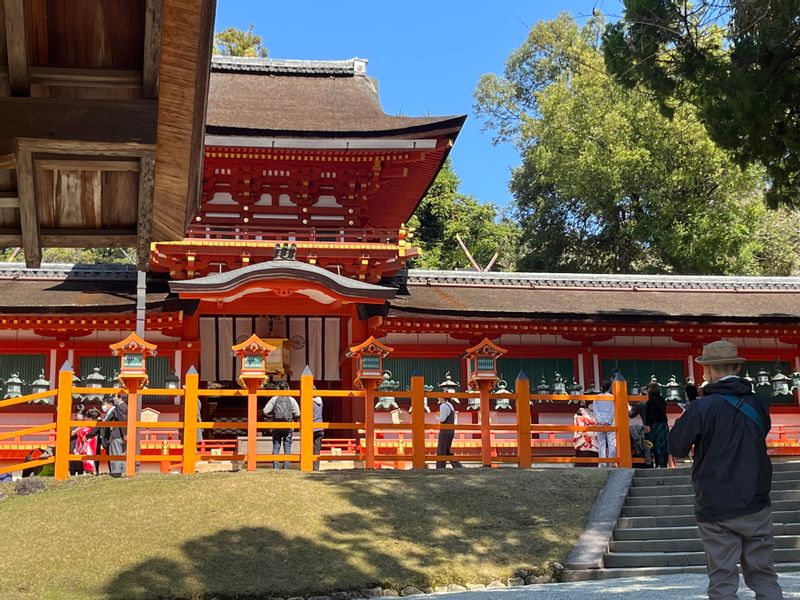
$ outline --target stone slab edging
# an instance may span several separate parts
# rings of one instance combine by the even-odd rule
[[[618,469],[609,469],[609,475],[590,512],[585,529],[570,554],[565,565],[567,570],[574,570],[597,569],[603,568],[603,558],[608,548],[616,522],[619,517],[635,473],[634,469]]]

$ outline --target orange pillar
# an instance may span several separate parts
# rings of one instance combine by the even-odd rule
[[[54,473],[54,480],[63,482],[69,478],[69,457],[71,428],[70,424],[72,409],[72,385],[73,372],[70,364],[65,361],[58,375],[58,390],[56,410],[56,443]]]
[[[197,446],[196,442],[198,429],[197,424],[198,400],[199,374],[193,365],[187,371],[185,379],[183,445],[183,463],[182,470],[183,474],[191,474],[195,473],[197,457]]]
[[[518,466],[521,468],[530,468],[532,464],[531,439],[531,417],[530,394],[530,381],[524,372],[520,372],[515,383],[516,399],[517,431],[518,459]]]
[[[491,381],[479,380],[480,404],[481,445],[482,463],[484,467],[492,467],[492,447],[490,417],[490,401],[489,396],[491,388],[493,384]]]
[[[313,374],[307,364],[300,378],[300,434],[301,438],[300,449],[300,465],[301,471],[312,471],[314,459],[313,442]]]
[[[424,398],[425,393],[424,386],[424,377],[420,375],[414,375],[411,379],[412,437],[412,463],[414,469],[425,469],[426,465],[425,460],[425,421]]]
[[[260,383],[259,381],[251,379],[247,379],[248,402],[247,407],[247,471],[255,471],[257,467],[257,462],[256,458],[257,452],[257,389]]]
[[[377,386],[377,382],[373,380],[367,380],[365,383],[364,412],[365,434],[366,445],[365,450],[365,469],[375,469],[375,423],[374,414],[375,390]]]
[[[612,383],[612,391],[614,398],[617,451],[618,465],[622,467],[632,468],[632,454],[629,425],[627,383],[619,374]]]
[[[128,394],[128,412],[126,437],[127,441],[126,446],[126,477],[133,477],[136,473],[136,464],[137,438],[138,434],[137,429],[137,417],[139,414],[139,397],[138,393],[139,385],[139,380],[135,378],[131,378],[127,384]]]

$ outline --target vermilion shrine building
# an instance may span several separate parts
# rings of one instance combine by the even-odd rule
[[[405,225],[446,159],[466,116],[416,117],[386,115],[380,107],[376,81],[366,74],[366,61],[295,61],[214,57],[211,68],[202,158],[202,182],[198,209],[191,214],[182,239],[151,236],[146,282],[133,266],[0,265],[0,376],[7,379],[17,372],[26,385],[41,376],[55,382],[57,369],[68,360],[84,380],[96,369],[110,379],[119,363],[107,350],[144,320],[144,338],[158,345],[158,356],[148,360],[151,386],[162,387],[171,370],[182,379],[190,366],[197,366],[202,382],[234,385],[239,370],[230,347],[254,334],[281,343],[285,378],[295,383],[307,363],[321,388],[351,388],[354,368],[346,350],[372,335],[395,349],[384,362],[400,390],[407,387],[413,372],[421,371],[434,387],[449,374],[457,382],[465,382],[464,350],[487,336],[508,351],[498,362],[510,389],[519,370],[526,371],[535,389],[543,377],[551,390],[558,374],[568,388],[574,383],[586,389],[620,370],[630,385],[646,383],[653,374],[663,385],[674,375],[678,383],[699,375],[692,363],[704,343],[723,337],[741,345],[751,377],[780,365],[784,374],[800,371],[800,278],[694,277],[427,271],[408,268],[419,251]],[[800,422],[795,393],[774,396],[775,423]],[[3,413],[4,424],[29,421],[52,410],[48,405],[25,405]],[[349,422],[360,417],[357,406],[326,406],[326,421]],[[568,405],[535,405],[534,416],[558,413],[568,422],[574,409]],[[238,408],[223,400],[204,407],[216,421]],[[167,397],[155,406],[166,419],[178,417],[178,407]]]

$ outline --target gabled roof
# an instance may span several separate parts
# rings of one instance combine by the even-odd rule
[[[229,293],[245,285],[271,281],[295,282],[301,286],[312,284],[326,288],[351,301],[381,301],[394,297],[397,289],[372,284],[342,276],[317,266],[293,260],[273,260],[194,279],[170,282],[170,291],[189,297],[200,297],[206,294]]]
[[[212,62],[207,117],[207,133],[215,135],[302,137],[362,137],[415,138],[447,136],[454,140],[464,122],[466,115],[411,117],[386,115],[380,106],[377,81],[366,75],[366,61],[359,59],[336,61],[283,60],[235,57],[215,57]]]

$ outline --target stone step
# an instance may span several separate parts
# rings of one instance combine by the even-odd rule
[[[694,573],[706,573],[706,566],[665,567],[616,568],[608,568],[564,571],[562,579],[567,582],[599,580],[648,576],[655,576]],[[800,562],[788,562],[786,563],[775,563],[775,569],[779,572],[794,572],[800,570]]]
[[[705,566],[705,554],[701,551],[695,552],[655,552],[607,553],[604,558],[604,564],[606,568],[656,567]],[[800,549],[790,548],[775,548],[774,557],[775,562],[800,562]]]
[[[671,527],[616,528],[613,533],[613,540],[618,541],[637,541],[679,539],[699,539],[699,533],[695,524],[687,526]]]
[[[635,481],[629,492],[629,497],[641,497],[652,496],[661,497],[671,495],[694,495],[694,490],[689,479],[689,483],[677,485],[635,485]],[[798,478],[785,480],[774,479],[772,483],[772,492],[788,490],[800,491],[800,473]]]
[[[625,500],[624,506],[693,506],[694,502],[694,493],[681,495],[643,496],[628,496]],[[780,501],[796,500],[800,502],[800,491],[792,490],[774,490],[770,493],[770,497],[773,502]]]
[[[673,475],[673,473],[679,469],[650,469],[649,471],[657,474],[653,476],[646,476],[642,477],[637,474],[632,481],[632,488],[638,488],[668,486],[678,486],[691,485],[691,477],[689,473],[681,475]],[[773,474],[772,479],[773,485],[778,482],[794,480],[800,480],[800,467],[796,467],[790,470],[774,470],[777,465],[773,464]],[[797,463],[788,463],[794,465]]]
[[[694,509],[693,504],[682,504],[678,505],[667,505],[657,506],[653,505],[635,506],[623,506],[622,511],[622,517],[665,517],[694,515]],[[788,500],[772,500],[772,510],[780,512],[789,511],[796,511],[800,510],[800,499],[792,499]]]
[[[696,537],[684,539],[634,540],[611,541],[609,545],[609,553],[650,553],[703,552],[703,547],[700,539]],[[775,547],[779,549],[800,549],[800,536],[794,535],[775,535]]]
[[[616,526],[618,529],[627,528],[664,528],[696,526],[696,519],[692,511],[692,514],[676,516],[623,516],[618,519]],[[796,510],[780,510],[773,503],[773,524],[793,524],[800,523],[800,513]]]
[[[692,467],[687,465],[675,468],[662,468],[636,469],[635,474],[635,478],[656,478],[668,476],[686,476],[691,474]],[[773,473],[789,471],[800,471],[800,461],[785,461],[781,462],[773,462]]]
[[[668,527],[618,528],[613,531],[613,539],[617,541],[638,540],[646,541],[651,540],[684,539],[699,539],[699,534],[696,525],[693,524],[688,526]],[[800,536],[800,523],[776,523],[774,526],[774,535],[778,536],[783,535],[795,536],[796,535]]]

